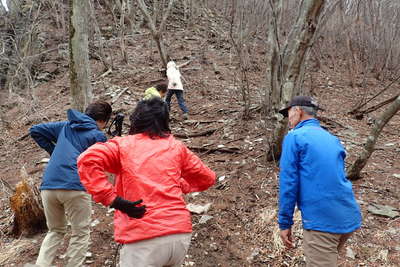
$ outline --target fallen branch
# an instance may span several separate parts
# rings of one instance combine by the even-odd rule
[[[112,69],[111,68],[109,69],[105,72],[96,78],[96,79],[103,78],[109,74],[112,73]]]
[[[120,93],[115,97],[113,98],[111,102],[112,102],[113,105],[125,92],[129,89],[129,87],[125,87],[127,88],[122,89]]]
[[[212,128],[201,132],[195,133],[190,133],[178,134],[180,133],[174,134],[175,137],[184,138],[194,137],[207,136],[211,135],[216,131],[222,128]]]
[[[209,147],[205,147],[189,146],[188,148],[193,151],[200,153],[208,154],[217,152],[224,153],[229,153],[231,154],[240,153],[240,148],[236,147],[215,147],[211,148]]]

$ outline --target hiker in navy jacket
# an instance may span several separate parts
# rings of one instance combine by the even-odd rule
[[[77,170],[77,159],[80,154],[93,144],[106,141],[106,136],[102,131],[110,118],[113,108],[106,102],[98,101],[89,105],[84,114],[72,109],[67,110],[68,121],[52,122],[35,125],[30,130],[30,134],[39,146],[48,152],[50,157],[40,188],[42,200],[48,228],[48,232],[41,246],[36,264],[40,266],[50,266],[56,254],[58,247],[62,244],[67,228],[67,223],[71,223],[71,237],[67,252],[68,267],[82,266],[88,248],[90,233],[89,229],[91,213],[91,198],[81,183]]]
[[[288,248],[293,247],[291,228],[293,224],[293,215],[296,204],[301,213],[302,218],[304,241],[304,251],[306,258],[307,267],[314,266],[337,266],[338,253],[344,245],[345,241],[350,237],[351,233],[361,227],[361,214],[360,209],[355,199],[351,184],[346,177],[344,161],[346,153],[338,138],[322,128],[318,120],[314,118],[319,107],[311,97],[303,96],[298,96],[293,98],[287,107],[279,112],[289,119],[289,126],[293,129],[285,136],[280,163],[279,210],[278,220],[281,231],[281,237],[284,243]]]

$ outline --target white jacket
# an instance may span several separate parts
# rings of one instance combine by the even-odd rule
[[[181,90],[183,90],[183,86],[181,80],[181,75],[174,61],[170,61],[167,65],[167,71],[168,85],[168,89]]]

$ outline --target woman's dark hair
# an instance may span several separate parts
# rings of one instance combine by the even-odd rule
[[[133,134],[144,133],[148,134],[151,138],[156,137],[167,137],[171,131],[169,127],[169,110],[166,102],[159,98],[155,97],[148,100],[143,100],[138,103],[134,111],[130,116],[130,127],[129,134]]]
[[[98,121],[103,121],[107,122],[110,118],[112,113],[112,108],[110,104],[104,101],[96,101],[96,102],[89,104],[85,111],[85,114],[92,118],[93,120]]]

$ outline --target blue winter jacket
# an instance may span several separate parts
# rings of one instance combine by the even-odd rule
[[[30,134],[37,144],[51,155],[48,165],[44,173],[40,190],[45,190],[60,189],[86,191],[82,184],[81,184],[77,170],[77,159],[79,155],[89,147],[97,142],[105,142],[106,138],[105,134],[99,130],[95,121],[90,117],[75,110],[70,109],[67,111],[68,121],[44,123],[33,126],[30,130]]]
[[[296,203],[301,212],[303,227],[305,229],[339,234],[352,232],[361,226],[361,213],[352,190],[352,184],[347,180],[344,166],[345,152],[338,138],[332,135],[321,127],[318,120],[310,119],[301,122],[291,131],[286,136],[283,143],[283,149],[280,161],[280,178],[278,222],[281,230],[289,229],[293,223],[293,214]]]

